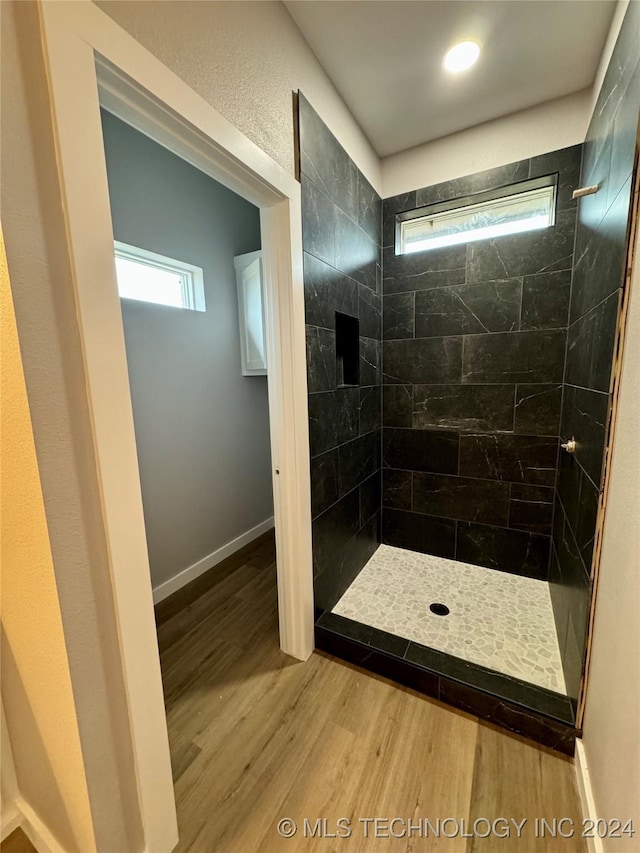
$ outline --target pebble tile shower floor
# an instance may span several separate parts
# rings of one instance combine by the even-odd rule
[[[334,608],[336,614],[475,663],[562,694],[566,693],[548,583],[542,581],[385,545],[381,545]],[[444,604],[450,611],[445,617],[429,610],[432,603]]]

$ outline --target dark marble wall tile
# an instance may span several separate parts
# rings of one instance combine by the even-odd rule
[[[419,189],[416,196],[417,206],[421,206],[454,199],[491,189],[495,189],[525,180],[529,177],[529,160],[523,160],[437,184],[430,187]]]
[[[582,660],[578,660],[576,673],[576,645],[578,641],[576,625],[581,629],[580,647],[583,651],[589,610],[590,592],[589,573],[574,537],[562,503],[557,500],[555,508],[552,557],[550,572],[550,589],[556,626],[567,686],[579,679]],[[570,693],[576,699],[576,693]]]
[[[568,334],[566,377],[567,383],[604,392],[610,391],[613,354],[616,338],[620,296],[620,291],[617,291],[569,327]]]
[[[439,518],[431,518],[421,514],[388,508],[384,508],[383,512],[382,529],[382,541],[386,544],[401,548],[453,559],[455,552],[455,537],[456,521]]]
[[[562,536],[554,543],[557,547],[558,558],[563,585],[567,596],[569,615],[569,619],[573,626],[576,639],[583,645],[588,621],[591,584],[570,527],[565,520],[562,530]]]
[[[588,574],[591,575],[600,494],[586,474],[582,472],[581,481],[580,500],[579,504],[580,509],[574,529],[575,538],[583,564]]]
[[[459,439],[457,433],[449,431],[421,430],[389,428],[385,427],[383,431],[383,466],[389,468],[455,474],[458,470]]]
[[[571,527],[575,530],[581,509],[580,504],[580,493],[583,471],[575,455],[561,451],[559,455],[558,476],[556,493],[562,505],[562,509]]]
[[[582,220],[582,213],[578,224],[573,285],[571,297],[570,320],[573,323],[596,306],[622,286],[626,264],[627,232],[627,224],[630,204],[631,178],[629,178],[602,219],[595,228],[584,226]]]
[[[339,492],[341,496],[345,494],[370,477],[380,468],[379,455],[379,431],[374,431],[338,447],[339,473]]]
[[[516,395],[514,428],[516,433],[535,435],[558,435],[559,431],[562,396],[562,385],[534,384],[517,384],[516,389]]]
[[[579,144],[531,158],[529,174],[530,179],[558,173],[557,198],[557,209],[562,210],[576,207],[576,202],[572,197],[573,191],[580,186],[580,177],[583,145]]]
[[[514,406],[514,393],[515,389],[513,385],[415,385],[413,397],[413,428],[424,429],[429,428],[454,429],[462,432],[477,431],[489,431],[504,432],[513,430]]]
[[[319,189],[303,174],[301,178],[302,188],[302,217],[303,247],[306,252],[330,264],[335,266],[336,254],[336,242],[335,238],[336,224],[336,209],[331,199]]]
[[[314,574],[318,574],[343,563],[347,544],[356,534],[360,527],[360,517],[359,492],[355,489],[332,506],[313,521]]]
[[[326,329],[313,326],[306,326],[306,341],[307,363],[308,389],[309,393],[328,391],[336,389],[336,365],[335,332]]]
[[[518,329],[522,294],[522,282],[520,277],[474,284],[442,288],[415,293],[415,337],[425,337],[492,332],[506,332]]]
[[[339,209],[335,208],[335,266],[346,274],[375,291],[376,291],[376,268],[379,258],[379,247],[355,222]]]
[[[522,301],[521,330],[566,328],[568,321],[569,305],[571,286],[571,270],[548,273],[524,277]]]
[[[372,240],[380,245],[381,242],[381,228],[382,206],[381,200],[378,194],[364,176],[358,171],[357,180],[357,206],[358,210],[357,221],[359,225]]]
[[[457,540],[456,559],[461,561],[523,576],[546,580],[548,575],[550,537],[513,529],[507,530],[501,527],[495,527],[482,524],[459,522],[457,526]]]
[[[393,427],[406,427],[411,428],[413,421],[413,385],[383,385],[383,401],[382,422],[384,426]]]
[[[590,580],[605,448],[607,440],[611,372],[628,241],[631,185],[640,102],[640,68],[637,47],[640,24],[640,7],[633,2],[628,9],[598,99],[585,141],[581,185],[599,184],[598,192],[579,201],[567,352],[566,379],[561,421],[562,440],[575,437],[577,446],[574,458],[561,452],[553,535],[554,551],[552,597],[567,690],[574,702],[578,700],[585,655],[586,630],[591,593]]]
[[[360,435],[379,429],[381,425],[381,386],[377,386],[361,387],[359,394],[359,431]]]
[[[509,527],[550,536],[552,524],[554,489],[542,486],[522,485],[513,483],[511,487],[509,513]]]
[[[569,615],[569,604],[567,592],[563,582],[556,550],[552,542],[548,579],[554,619],[560,654],[562,659],[565,645]],[[557,507],[555,511],[556,518],[562,512],[561,507]]]
[[[585,141],[584,148],[581,184],[585,186],[597,185],[599,189],[597,193],[589,195],[579,201],[579,225],[594,231],[607,210],[607,201],[609,177],[611,162],[612,136],[610,132],[606,132],[600,140],[588,137]]]
[[[415,292],[392,294],[384,296],[383,305],[383,340],[414,338],[415,308]]]
[[[338,449],[333,449],[328,452],[315,457],[311,461],[311,493],[312,515],[315,518],[324,512],[338,500]]]
[[[385,248],[383,258],[383,288],[384,294],[423,290],[465,284],[466,247],[463,245],[396,256],[393,246]]]
[[[348,388],[334,391],[309,395],[310,443],[310,449],[312,457],[338,446],[357,437],[359,432],[359,388]]]
[[[353,219],[357,219],[359,211],[358,198],[358,171],[346,152],[305,98],[300,92],[298,98],[300,158],[300,172],[319,188]]]
[[[575,210],[558,211],[555,225],[548,228],[485,241],[478,241],[467,244],[467,282],[491,280],[507,277],[536,274],[567,269],[571,270],[576,216]]]
[[[395,217],[399,213],[417,208],[416,199],[416,191],[411,191],[396,196],[385,199],[383,203],[382,224],[383,246],[395,246],[395,241],[396,221]]]
[[[561,430],[563,442],[574,437],[577,443],[575,457],[581,467],[585,470],[596,486],[600,487],[601,481],[609,404],[609,395],[581,388],[566,386]]]
[[[585,651],[585,638],[577,639],[576,634],[573,628],[572,615],[570,610],[566,637],[563,645],[562,654],[562,661],[567,695],[576,703],[578,702],[584,665]]]
[[[560,329],[552,330],[465,336],[464,341],[462,376],[462,381],[466,383],[559,383],[563,380],[566,331]]]
[[[340,540],[336,537],[334,544],[330,552],[330,557],[325,568],[314,575],[314,594],[316,615],[332,609],[377,549],[379,542],[379,514],[375,515],[351,537]],[[357,498],[358,489],[353,493]],[[316,550],[314,544],[314,558]]]
[[[365,337],[380,340],[382,327],[382,299],[377,293],[365,285],[360,284],[358,287],[358,315],[360,323],[360,334]]]
[[[382,331],[381,262],[382,224],[381,199],[301,93],[299,96],[299,159],[301,178],[307,365],[313,527],[314,587],[317,609],[332,607],[372,554],[380,540],[381,476],[381,417],[380,350]],[[337,389],[336,317],[337,313],[357,319],[359,327],[359,384]]]
[[[613,126],[610,170],[607,191],[607,202],[610,206],[632,171],[635,152],[638,122],[638,106],[640,102],[640,56],[636,53],[637,61],[634,72],[628,87],[620,101]],[[637,34],[640,36],[640,27]]]
[[[460,381],[462,368],[462,337],[457,337],[385,341],[383,345],[383,383],[388,384],[408,384],[441,383],[447,384]]]
[[[507,528],[509,508],[509,484],[498,481],[493,481],[426,473],[413,473],[413,510],[433,516],[492,524]]]
[[[382,486],[382,499],[384,507],[411,511],[412,480],[412,475],[411,471],[383,469]]]
[[[507,481],[513,483],[526,483],[553,487],[555,484],[558,441],[556,437],[495,434],[464,434],[460,436],[460,474],[466,476]]]
[[[321,261],[312,255],[304,253],[304,262],[305,315],[307,324],[333,330],[335,329],[335,312],[357,317],[359,310],[358,299],[358,283],[329,265]]]
[[[380,383],[380,365],[381,341],[370,338],[360,337],[360,384],[364,386],[376,385]]]
[[[380,471],[375,473],[361,484],[359,488],[360,492],[360,520],[361,526],[365,524],[374,516],[380,512],[382,503],[381,482]]]
[[[514,496],[504,493],[498,515],[471,516],[464,500],[454,498],[445,513],[461,521],[482,521],[506,532],[511,542],[528,542],[533,576],[539,576],[548,548],[556,472],[577,205],[571,196],[579,182],[583,146],[579,145],[431,187],[383,202],[384,246],[383,422],[387,425],[424,430],[450,430],[461,436],[460,476],[450,478],[453,494],[470,491],[470,481],[500,480]],[[548,229],[443,249],[400,256],[395,255],[396,213],[553,173],[558,175],[556,224]],[[411,453],[401,464],[413,473],[413,510],[436,516],[443,513],[433,503],[421,504],[419,467],[410,461]],[[458,374],[458,341],[462,341],[462,366]]]

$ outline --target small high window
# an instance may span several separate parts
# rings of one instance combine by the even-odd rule
[[[552,175],[489,191],[477,193],[467,197],[431,205],[397,215],[396,254],[406,254],[545,228],[553,225],[555,220],[556,175]]]
[[[165,306],[201,311],[206,311],[204,292],[203,270],[190,264],[116,241],[115,246],[115,257],[118,288],[121,298],[143,301]]]

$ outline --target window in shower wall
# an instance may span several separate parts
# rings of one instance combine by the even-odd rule
[[[556,175],[552,175],[485,192],[478,193],[464,198],[435,204],[398,215],[396,233],[396,254],[407,254],[546,228],[553,225],[555,220]]]

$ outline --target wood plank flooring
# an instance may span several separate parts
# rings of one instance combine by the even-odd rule
[[[0,845],[0,853],[37,853],[36,849],[21,828],[16,828]]]
[[[571,818],[579,830],[581,818],[572,762],[427,698],[317,652],[304,664],[287,657],[278,649],[276,583],[273,538],[268,534],[157,606],[156,611],[180,833],[179,851],[206,853],[297,853],[301,851],[338,851],[488,853],[503,850],[516,853],[583,853],[580,838],[536,838],[534,819]],[[497,818],[528,819],[519,838],[512,823],[509,837],[480,837]],[[276,826],[284,817],[294,820],[299,828],[294,838],[280,838]],[[304,820],[313,828],[318,819],[326,819],[314,837],[305,837]],[[332,837],[341,818],[351,837]],[[381,818],[377,826],[367,819]]]
[[[18,829],[14,829],[11,835],[7,836],[0,846],[0,853],[37,853],[37,850],[29,840],[22,829],[19,826]]]

